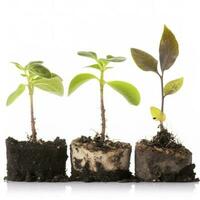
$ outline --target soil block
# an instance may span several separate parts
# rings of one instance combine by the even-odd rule
[[[67,156],[67,146],[65,140],[57,138],[53,141],[49,141],[45,142],[41,140],[35,143],[28,141],[18,141],[10,137],[6,139],[7,157],[7,175],[6,179],[10,181],[25,181],[30,182],[34,181],[43,182],[58,182],[67,180],[66,172],[65,172]]]
[[[81,181],[90,182],[94,181],[103,182],[118,181],[129,180],[133,178],[132,174],[129,170],[130,161],[130,157],[132,149],[130,143],[115,142],[108,140],[102,142],[100,138],[96,137],[93,139],[90,137],[83,136],[74,140],[73,140],[70,146],[71,152],[71,181]]]
[[[135,173],[136,177],[143,181],[151,181],[172,182],[187,182],[198,181],[195,176],[194,170],[195,166],[192,162],[192,153],[186,148],[175,140],[174,136],[165,129],[162,131],[157,133],[157,134],[151,141],[145,140],[139,141],[141,142],[136,143],[135,152]]]

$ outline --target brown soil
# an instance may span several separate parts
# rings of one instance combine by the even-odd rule
[[[149,140],[144,139],[139,142],[144,151],[158,151],[173,155],[175,154],[180,155],[188,155],[188,156],[192,154],[187,148],[177,141],[173,134],[168,132],[166,129],[161,130],[163,131],[157,132],[157,135],[153,137],[153,139],[149,141]],[[195,164],[192,164],[185,167],[177,173],[169,173],[161,174],[159,180],[155,180],[157,181],[166,182],[190,182],[199,181],[199,179],[195,177],[196,173],[194,172]],[[144,180],[139,180],[142,181]]]
[[[34,181],[43,182],[58,182],[67,181],[67,177],[65,172],[67,156],[67,148],[65,140],[57,138],[53,141],[49,141],[45,142],[41,140],[35,143],[28,141],[18,141],[10,137],[6,139],[7,157],[7,175],[6,179],[10,181],[25,181],[30,182]]]

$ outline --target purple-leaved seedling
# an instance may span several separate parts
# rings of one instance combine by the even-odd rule
[[[174,63],[179,53],[179,50],[178,43],[174,35],[167,27],[168,26],[164,26],[164,30],[161,39],[159,49],[159,56],[160,68],[158,68],[158,61],[151,55],[141,50],[135,48],[131,48],[131,52],[133,59],[138,67],[143,70],[146,71],[151,71],[155,73],[159,76],[161,87],[161,104],[160,109],[156,107],[151,106],[151,112],[153,119],[159,121],[159,125],[161,132],[164,128],[165,130],[163,123],[166,119],[166,116],[164,112],[164,105],[165,99],[167,96],[175,93],[182,87],[183,83],[183,77],[173,80],[164,85],[164,77],[165,71],[169,69]]]

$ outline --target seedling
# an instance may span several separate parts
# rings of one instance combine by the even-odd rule
[[[136,64],[139,68],[145,71],[151,71],[155,73],[159,76],[161,85],[161,107],[160,109],[156,107],[151,107],[151,114],[154,120],[155,120],[159,121],[159,125],[161,132],[164,128],[163,123],[166,119],[166,116],[164,112],[164,105],[165,99],[167,96],[175,93],[182,87],[183,83],[183,77],[173,80],[164,85],[164,75],[165,71],[169,69],[174,63],[179,53],[179,50],[178,43],[174,35],[167,27],[168,26],[164,26],[164,30],[160,42],[159,53],[160,69],[158,69],[158,62],[154,57],[147,53],[141,50],[133,48],[131,50],[132,57]]]
[[[104,96],[104,88],[106,84],[122,95],[130,104],[134,105],[138,105],[140,102],[140,96],[139,92],[136,87],[131,84],[127,82],[115,80],[113,81],[107,81],[104,79],[104,75],[106,71],[111,69],[114,68],[109,65],[111,63],[116,63],[125,61],[125,57],[115,57],[111,55],[107,55],[106,58],[98,58],[96,53],[95,52],[85,51],[79,51],[78,55],[90,58],[91,59],[96,62],[93,64],[87,67],[92,68],[98,70],[100,73],[99,77],[93,74],[89,73],[82,73],[77,75],[71,80],[68,91],[68,95],[72,94],[76,89],[84,83],[92,79],[97,80],[99,83],[100,98],[101,118],[101,126],[100,139],[105,142],[106,130],[106,119],[105,115]]]
[[[22,66],[21,64],[14,62],[13,63],[19,70],[21,74],[21,76],[25,78],[26,79],[26,83],[24,83],[20,84],[14,92],[10,94],[10,95],[7,100],[7,106],[12,104],[25,90],[27,88],[28,90],[30,101],[31,127],[32,133],[30,137],[29,136],[30,141],[35,142],[37,142],[37,133],[35,125],[34,109],[33,102],[33,96],[35,88],[39,88],[40,89],[57,95],[62,96],[64,92],[62,81],[62,80],[57,74],[50,72],[47,68],[43,66],[43,62],[41,61],[34,61],[29,63],[25,66]]]

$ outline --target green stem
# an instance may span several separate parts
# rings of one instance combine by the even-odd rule
[[[30,138],[32,142],[36,142],[37,140],[37,134],[35,124],[34,110],[33,103],[33,88],[29,82],[28,86],[30,101],[30,106],[31,122],[31,126],[32,134]]]
[[[101,71],[100,82],[100,100],[101,116],[101,134],[100,132],[102,140],[103,141],[105,141],[105,137],[106,123],[105,113],[104,100],[104,70]]]

